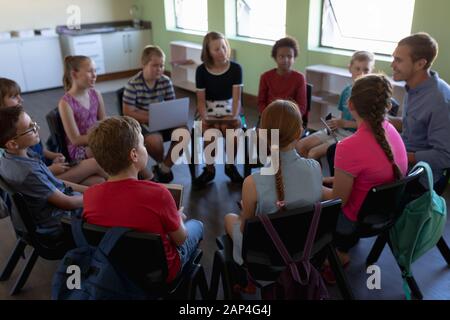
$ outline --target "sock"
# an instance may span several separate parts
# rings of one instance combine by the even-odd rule
[[[169,173],[171,170],[171,168],[167,166],[163,163],[160,163],[159,166],[160,170],[165,174]]]

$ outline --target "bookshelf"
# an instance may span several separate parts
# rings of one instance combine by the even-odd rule
[[[170,61],[172,68],[171,78],[174,86],[190,91],[195,92],[196,87],[195,84],[195,75],[197,66],[201,64],[201,57],[202,45],[195,43],[183,41],[174,41],[170,43]]]
[[[311,103],[311,110],[309,114],[308,128],[314,130],[318,130],[323,129],[323,125],[320,120],[321,117],[325,117],[331,112],[336,118],[341,116],[340,112],[337,108],[339,100],[340,94],[346,86],[352,84],[351,73],[345,68],[341,68],[325,65],[313,65],[306,68],[306,77],[307,83],[311,84],[313,87]],[[393,96],[400,104],[398,115],[401,115],[405,91],[403,82],[395,82],[391,80],[393,87]]]

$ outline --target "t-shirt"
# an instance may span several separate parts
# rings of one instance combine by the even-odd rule
[[[59,225],[59,217],[66,212],[52,205],[48,202],[48,198],[57,190],[63,192],[68,192],[63,182],[55,177],[44,163],[40,160],[39,155],[28,149],[28,158],[9,154],[5,152],[4,157],[0,158],[0,174],[11,187],[23,194],[28,207],[35,218],[38,225],[44,228]]]
[[[345,172],[355,178],[354,179],[352,190],[347,202],[342,209],[345,215],[352,221],[356,221],[358,213],[365,198],[368,192],[372,187],[387,183],[394,180],[394,172],[391,164],[380,146],[377,142],[369,126],[364,121],[354,135],[347,138],[338,143],[336,148],[335,163],[335,168]],[[386,132],[386,137],[394,156],[394,160],[404,176],[407,171],[407,156],[405,146],[400,135],[392,125],[386,121],[382,124]]]
[[[83,215],[87,222],[93,224],[108,227],[125,227],[134,229],[140,232],[160,234],[165,250],[168,268],[168,274],[167,281],[170,282],[175,278],[181,267],[180,258],[176,246],[168,237],[168,233],[176,231],[180,226],[180,218],[173,198],[168,190],[164,187],[156,183],[131,179],[108,182],[90,187],[84,194],[84,210]]]
[[[123,102],[134,107],[147,111],[150,104],[175,99],[175,94],[172,82],[167,76],[163,75],[155,83],[154,88],[149,88],[144,78],[142,70],[136,75],[130,79],[125,87],[123,97]]]
[[[348,102],[352,92],[352,85],[348,85],[342,92],[339,99],[338,106],[338,110],[342,112],[342,119],[344,120],[351,121],[355,121],[348,107]],[[354,128],[345,128],[345,129],[354,132],[357,130]]]
[[[272,102],[278,99],[291,100],[297,104],[302,115],[307,113],[306,82],[304,75],[299,72],[293,70],[283,75],[278,74],[277,69],[272,69],[261,75],[260,80],[258,96],[258,109],[261,114],[267,106]]]
[[[207,101],[223,101],[232,99],[233,86],[242,86],[242,67],[237,63],[230,61],[229,68],[222,73],[216,74],[208,70],[205,64],[198,66],[196,70],[196,86],[197,90],[205,91],[205,96]]]

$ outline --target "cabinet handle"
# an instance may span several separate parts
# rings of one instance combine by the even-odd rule
[[[132,52],[131,41],[131,36],[129,33],[127,37],[128,41],[128,52],[130,53]]]
[[[123,35],[123,47],[124,53],[127,53],[128,52],[127,48],[126,39],[126,35]]]
[[[96,41],[87,41],[83,42],[79,42],[75,44],[77,45],[88,45],[95,44],[98,42]]]

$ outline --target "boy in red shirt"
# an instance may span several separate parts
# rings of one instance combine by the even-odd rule
[[[141,232],[160,234],[164,245],[168,268],[167,282],[173,281],[195,251],[203,235],[203,224],[196,220],[190,220],[184,223],[186,218],[181,209],[178,211],[174,200],[167,188],[162,185],[152,182],[138,179],[138,172],[147,167],[148,155],[139,123],[131,117],[112,117],[102,121],[92,132],[89,137],[89,145],[99,164],[110,176],[107,182],[92,187],[87,190],[84,197],[84,211],[83,216],[88,223],[109,227],[117,226],[131,228]]]

